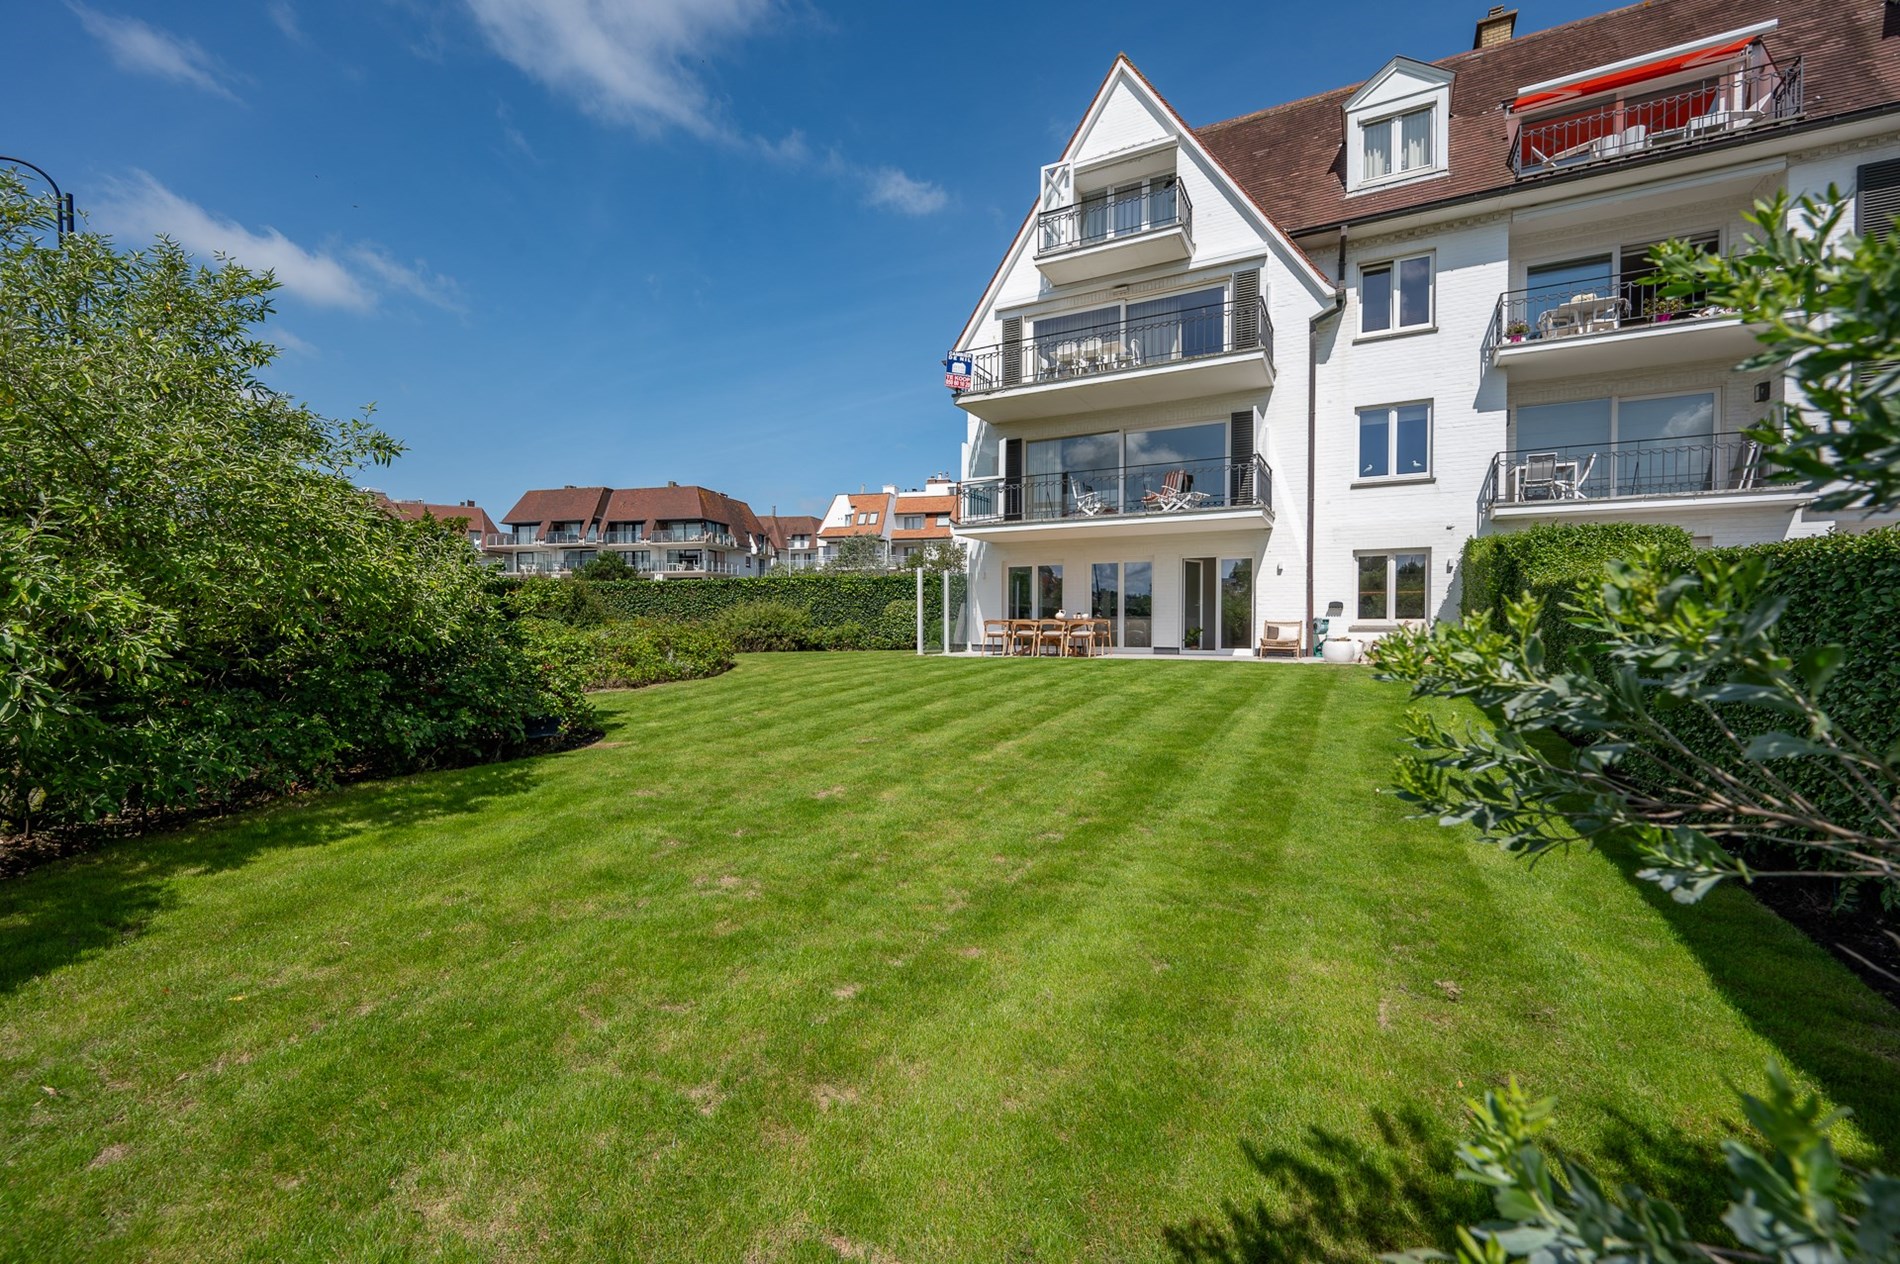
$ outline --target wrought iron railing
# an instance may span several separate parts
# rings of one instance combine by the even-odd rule
[[[1258,454],[1248,458],[1195,460],[965,481],[961,486],[961,525],[968,527],[1006,522],[1039,522],[1068,519],[1091,520],[1136,515],[1154,516],[1243,507],[1272,508],[1272,469]]]
[[[1740,493],[1788,488],[1774,477],[1781,468],[1766,458],[1759,442],[1734,433],[1690,439],[1667,439],[1595,444],[1545,446],[1501,451],[1493,459],[1480,499],[1485,513],[1500,505],[1572,503],[1645,497]]]
[[[1505,292],[1498,299],[1484,345],[1487,354],[1501,346],[1530,342],[1544,342],[1692,320],[1735,315],[1734,309],[1710,306],[1703,295],[1671,296],[1663,294],[1664,278],[1652,269],[1618,275],[1606,273],[1594,281],[1573,280]]]
[[[1511,166],[1519,178],[1598,162],[1625,158],[1660,149],[1710,142],[1752,127],[1798,117],[1803,109],[1803,61],[1798,55],[1784,67],[1771,62],[1743,67],[1656,94],[1608,102],[1521,123],[1511,150]]]
[[[1177,181],[1140,191],[1083,199],[1073,205],[1042,212],[1038,216],[1037,256],[1042,257],[1176,227],[1192,235],[1192,206],[1185,189]]]
[[[971,385],[967,394],[1132,371],[1199,358],[1249,351],[1264,351],[1269,366],[1273,365],[1273,328],[1264,299],[1202,305],[1156,316],[1117,320],[1083,328],[1033,334],[1014,341],[975,348],[965,356],[971,363]]]

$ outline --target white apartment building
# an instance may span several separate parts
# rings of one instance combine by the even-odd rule
[[[972,619],[1088,612],[1111,620],[1121,650],[1250,654],[1264,621],[1332,616],[1330,632],[1370,641],[1400,621],[1456,614],[1461,550],[1469,536],[1547,521],[1628,520],[1679,523],[1705,545],[1770,540],[1867,525],[1815,516],[1808,491],[1768,481],[1758,448],[1739,434],[1787,394],[1780,376],[1734,369],[1756,347],[1745,314],[1661,299],[1646,260],[1654,242],[1682,236],[1718,252],[1738,247],[1754,200],[1778,190],[1819,193],[1834,185],[1855,199],[1858,231],[1886,232],[1900,208],[1900,4],[1879,0],[1797,6],[1774,0],[1658,0],[1520,37],[1501,8],[1480,20],[1471,51],[1430,63],[1396,55],[1361,83],[1196,130],[1124,57],[1115,62],[1064,150],[1040,171],[1039,197],[970,315],[946,365],[967,421],[958,533],[972,549]]]
[[[901,566],[935,542],[954,542],[958,507],[957,484],[944,474],[935,474],[919,489],[901,489],[895,484],[885,484],[879,492],[841,493],[835,495],[819,524],[819,565],[833,561],[841,541],[856,536],[871,536],[879,539],[882,561],[888,565]]]
[[[691,578],[762,575],[768,568],[774,547],[764,527],[746,503],[702,487],[671,482],[664,487],[625,489],[591,486],[528,490],[502,520],[507,530],[493,533],[484,542],[484,551],[499,558],[504,574],[562,576],[578,571],[602,552],[615,552],[635,572],[657,578]]]

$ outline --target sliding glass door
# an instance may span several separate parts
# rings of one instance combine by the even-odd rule
[[[1109,620],[1112,630],[1112,642],[1116,647],[1149,648],[1152,644],[1152,562],[1142,561],[1121,563],[1094,563],[1091,568],[1091,617]]]
[[[1221,559],[1218,564],[1220,613],[1220,650],[1253,649],[1253,579],[1251,558]]]

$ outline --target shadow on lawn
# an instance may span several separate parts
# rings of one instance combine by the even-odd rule
[[[1240,1147],[1267,1190],[1248,1207],[1226,1202],[1217,1215],[1163,1230],[1164,1243],[1182,1264],[1259,1264],[1297,1261],[1319,1264],[1365,1260],[1378,1253],[1429,1247],[1449,1248],[1455,1226],[1482,1221],[1492,1215],[1489,1191],[1456,1179],[1455,1135],[1436,1119],[1415,1107],[1397,1114],[1375,1109],[1370,1117],[1379,1140],[1364,1140],[1314,1126],[1297,1147],[1263,1149],[1243,1141]],[[1596,1141],[1595,1154],[1652,1191],[1678,1202],[1695,1226],[1711,1230],[1723,1203],[1716,1151],[1612,1115],[1609,1129]]]
[[[175,905],[178,897],[168,883],[175,876],[215,873],[238,868],[266,850],[324,845],[372,828],[399,827],[475,812],[497,798],[523,793],[535,783],[537,759],[523,759],[356,786],[303,801],[282,802],[260,810],[167,833],[124,840],[47,865],[0,884],[0,996],[49,971],[137,936],[154,917]]]

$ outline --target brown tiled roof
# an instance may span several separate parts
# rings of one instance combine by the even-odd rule
[[[952,527],[935,525],[934,521],[921,529],[894,529],[891,534],[892,541],[912,541],[953,538]]]
[[[1779,27],[1764,37],[1769,53],[1780,66],[1803,57],[1804,111],[1810,121],[1900,105],[1900,19],[1886,0],[1840,0],[1796,5],[1765,0],[1651,0],[1431,63],[1453,73],[1447,176],[1348,198],[1344,188],[1344,105],[1359,83],[1195,130],[1205,147],[1281,230],[1294,234],[1512,187],[1505,105],[1521,87],[1778,17]],[[1773,133],[1765,128],[1742,137]]]
[[[582,531],[598,520],[610,494],[610,489],[600,486],[534,490],[526,492],[502,521],[510,525],[538,524],[544,534],[554,522],[580,522]]]
[[[777,550],[783,551],[790,547],[788,542],[792,536],[802,535],[815,540],[822,526],[822,519],[808,515],[760,515],[759,520],[767,538]]]
[[[867,535],[884,536],[888,528],[890,508],[893,497],[886,493],[847,494],[851,515],[851,521],[841,526],[825,526],[820,533],[825,538],[838,538]],[[875,523],[859,524],[856,518],[862,513],[875,513],[879,516]]]
[[[736,536],[766,535],[765,528],[747,503],[695,485],[615,490],[608,498],[602,518],[605,523],[646,523],[650,531],[661,521],[708,521],[724,525]]]
[[[442,504],[413,500],[392,500],[383,496],[378,503],[387,511],[405,520],[420,521],[426,516],[444,523],[463,521],[469,530],[478,530],[485,534],[497,533],[498,528],[482,508],[468,504]]]
[[[894,512],[900,514],[955,515],[958,499],[953,495],[932,495],[899,493]]]

